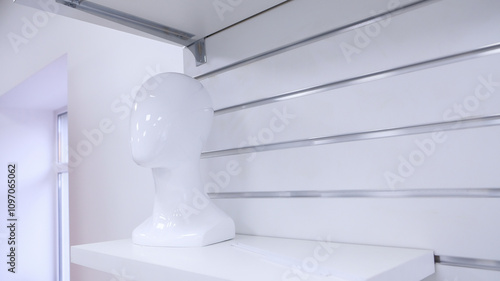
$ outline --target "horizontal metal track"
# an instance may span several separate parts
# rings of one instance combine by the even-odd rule
[[[285,52],[318,41],[346,32],[359,28],[390,17],[405,13],[429,4],[440,1],[441,0],[422,0],[407,4],[395,9],[369,17],[346,25],[335,29],[331,30],[284,45],[239,61],[194,77],[195,78],[201,80],[230,70],[251,63]]]
[[[489,260],[470,258],[457,257],[447,256],[435,256],[435,262],[439,264],[451,266],[464,267],[479,269],[491,270],[500,271],[500,261],[493,260]]]
[[[387,70],[376,72],[355,77],[303,89],[296,90],[271,97],[244,103],[216,110],[214,114],[219,115],[250,108],[265,105],[282,101],[320,93],[336,89],[355,85],[382,79],[408,73],[420,70],[439,66],[493,54],[500,53],[500,43],[498,43],[477,49],[448,56],[416,63]]]
[[[417,197],[436,198],[440,197],[451,198],[500,198],[500,188],[471,188],[467,189],[437,189],[385,190],[339,190],[317,191],[280,191],[258,192],[233,192],[211,193],[207,194],[213,199],[231,199],[254,198],[408,198]]]
[[[250,153],[303,147],[357,141],[376,139],[400,136],[427,133],[438,131],[447,131],[454,130],[475,128],[500,125],[500,115],[494,115],[492,116],[482,117],[453,121],[434,123],[419,125],[378,130],[323,137],[305,139],[255,146],[251,146],[221,150],[204,152],[201,154],[201,158],[208,158]]]
[[[56,2],[67,6],[93,15],[107,20],[133,28],[147,33],[156,36],[160,37],[185,46],[192,44],[196,40],[192,39],[195,35],[151,21],[147,19],[138,17],[132,14],[130,14],[105,6],[85,0],[55,0]]]

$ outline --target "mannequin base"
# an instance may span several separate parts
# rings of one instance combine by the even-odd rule
[[[231,218],[224,214],[224,216],[215,220],[205,221],[196,223],[182,224],[168,226],[162,223],[154,222],[152,217],[149,218],[140,225],[133,231],[132,238],[133,243],[138,245],[149,246],[174,247],[200,247],[221,242],[235,238],[235,225]]]

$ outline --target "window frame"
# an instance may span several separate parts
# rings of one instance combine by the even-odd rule
[[[55,162],[54,160],[56,176],[56,221],[57,227],[56,231],[57,239],[57,255],[57,281],[69,281],[70,277],[70,259],[69,255],[70,251],[69,234],[69,208],[68,204],[69,182],[69,171],[68,167],[69,155],[69,142],[68,121],[66,121],[66,126],[65,131],[62,132],[66,136],[61,136],[61,121],[60,116],[66,114],[67,117],[68,115],[67,106],[54,111],[55,137]],[[60,141],[64,138],[66,138],[65,144],[67,149],[66,153],[67,159],[61,159],[61,149],[63,145]]]

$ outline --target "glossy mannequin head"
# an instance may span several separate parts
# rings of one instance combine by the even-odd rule
[[[155,187],[155,197],[152,216],[147,219],[132,232],[132,239],[135,244],[151,246],[165,246],[184,247],[203,246],[234,238],[235,232],[234,222],[202,193],[203,187],[201,180],[199,160],[201,151],[209,133],[213,117],[213,111],[210,96],[200,82],[186,75],[174,73],[165,73],[154,76],[144,83],[136,96],[131,115],[131,136],[132,158],[140,166],[152,168]],[[201,200],[204,204],[193,204]],[[196,210],[191,206],[199,206]]]
[[[186,161],[194,161],[198,159],[202,148],[209,134],[213,116],[213,111],[210,96],[200,82],[186,75],[177,73],[162,73],[146,81],[137,94],[133,105],[131,117],[131,135],[132,155],[135,162],[143,167],[156,168],[170,168]]]

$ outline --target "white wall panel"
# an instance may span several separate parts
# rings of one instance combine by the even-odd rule
[[[500,214],[500,199],[434,198],[399,198],[395,199],[373,198],[293,198],[291,199],[216,199],[217,204],[235,219],[237,232],[256,235],[313,239],[328,237],[331,241],[428,249],[433,249],[437,255],[444,255],[496,260],[500,260],[500,242],[497,238],[500,234],[500,228],[490,220]]]
[[[493,55],[474,60],[470,60],[415,72],[389,78],[280,102],[219,115],[215,119],[210,137],[205,148],[207,151],[239,147],[245,143],[249,146],[251,137],[262,135],[256,142],[260,144],[279,142],[313,137],[326,136],[438,122],[496,114],[500,114],[500,71],[496,65],[500,65],[500,55]],[[262,76],[249,76],[246,83],[258,84],[262,87],[274,84],[272,79]],[[229,90],[231,94],[246,91],[244,87],[236,86]],[[214,79],[219,79],[221,83],[232,84],[232,82],[222,75]],[[273,138],[268,137],[270,128]]]
[[[231,192],[244,191],[333,190],[357,190],[452,188],[480,188],[500,186],[500,176],[496,171],[500,170],[500,151],[497,146],[500,141],[500,126],[462,130],[362,141],[272,151],[203,159],[203,179],[209,191]],[[228,165],[238,167],[228,169]]]
[[[485,270],[459,267],[441,265],[437,264],[436,267],[436,273],[429,277],[423,280],[426,281],[487,281],[500,280],[500,271]]]
[[[353,45],[359,30],[355,30],[284,53],[203,80],[204,84],[211,93],[214,101],[215,109],[276,95],[290,91],[339,80],[453,54],[500,42],[500,35],[495,28],[500,25],[500,2],[493,0],[465,1],[443,0],[427,6],[393,17],[391,23],[386,27],[355,55],[351,56],[350,62],[346,59],[340,46],[345,43]],[[232,42],[245,43],[250,49],[258,49],[261,45],[265,46],[269,40],[253,38],[255,32],[268,29],[270,24],[261,19],[253,24],[254,31],[239,31],[238,26],[220,34],[228,37],[220,38],[212,37],[213,43],[207,42],[207,47],[213,46],[214,50],[208,50],[209,60],[232,58],[227,52],[244,52],[245,48],[232,46]],[[330,7],[316,6],[306,3],[317,10],[325,9],[329,11],[335,10],[334,1],[328,1]],[[293,18],[301,18],[301,10],[296,10]],[[319,22],[330,22],[326,19],[315,18]],[[252,42],[246,42],[244,38],[252,38]],[[291,27],[287,32],[296,32]],[[287,37],[281,33],[280,38]],[[369,15],[369,8],[365,13]]]
[[[417,0],[374,0],[369,2],[360,0],[340,0],[336,1],[322,0],[294,0],[280,7],[263,14],[256,18],[245,21],[223,32],[214,35],[207,38],[207,51],[210,55],[208,62],[201,66],[195,67],[193,56],[186,52],[185,59],[185,72],[193,76],[210,71],[260,53],[312,36],[361,20],[367,17],[385,12],[391,9],[415,2]]]
[[[238,233],[309,239],[328,236],[332,241],[433,249],[437,255],[500,261],[499,226],[490,219],[500,215],[500,199],[484,193],[480,199],[452,193],[465,189],[500,188],[500,149],[500,126],[483,127],[484,123],[474,128],[446,131],[433,139],[431,132],[316,146],[308,146],[226,156],[209,155],[201,161],[206,190],[216,197],[215,202],[234,218]],[[216,110],[272,97],[289,92],[473,50],[499,42],[500,2],[492,0],[466,1],[447,0],[437,1],[391,18],[390,23],[366,26],[216,73],[203,74],[305,37],[369,16],[371,7],[360,5],[355,0],[348,4],[331,1],[305,1],[297,0],[207,38],[208,64],[195,69],[190,57],[185,55],[185,72],[199,78],[212,95]],[[499,115],[500,89],[499,54],[490,54],[485,57],[471,57],[467,60],[425,66],[405,74],[382,77],[378,80],[322,92],[313,95],[276,102],[217,115],[206,151],[220,150],[275,143],[383,129],[444,122],[456,119]],[[326,197],[292,198],[299,193],[283,193],[283,191],[326,192],[354,190],[377,191],[387,190],[402,191],[415,190],[415,193],[399,197],[345,198]],[[451,280],[462,273],[466,280],[494,280],[496,272],[441,266],[438,273],[426,281]],[[439,189],[450,191],[449,195],[417,197],[419,193]],[[345,55],[346,45],[357,48],[355,53]],[[266,198],[259,198],[259,192],[277,192]],[[337,5],[347,5],[348,9],[339,11]],[[372,36],[363,37],[372,30]],[[385,5],[377,1],[372,5]],[[236,198],[220,198],[229,195]]]

